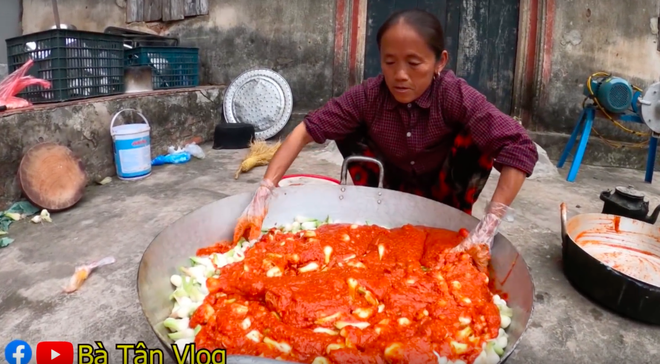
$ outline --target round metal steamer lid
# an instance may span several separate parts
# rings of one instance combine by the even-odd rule
[[[255,126],[255,139],[264,140],[272,137],[284,128],[292,113],[292,93],[288,83],[280,74],[268,69],[259,69],[245,72],[233,81],[226,91],[224,102],[224,115],[227,123],[246,123]]]

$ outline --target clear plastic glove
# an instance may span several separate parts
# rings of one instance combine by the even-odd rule
[[[75,268],[75,273],[70,279],[69,283],[63,288],[64,292],[69,293],[74,292],[79,289],[94,269],[107,265],[115,263],[115,257],[107,257],[90,264],[80,266]]]
[[[497,233],[501,222],[511,209],[509,206],[496,202],[490,202],[486,208],[486,213],[484,217],[478,224],[469,234],[465,240],[451,250],[458,252],[466,252],[470,254],[481,271],[486,271],[490,258],[490,250],[492,246],[494,238]]]
[[[189,153],[193,156],[199,159],[203,159],[205,158],[205,154],[203,150],[200,146],[195,143],[190,143],[184,147],[184,151],[188,152]]]
[[[251,202],[246,208],[239,219],[234,232],[233,242],[237,243],[242,237],[249,241],[259,238],[263,221],[267,213],[269,200],[273,193],[275,186],[269,179],[263,179],[258,188]]]

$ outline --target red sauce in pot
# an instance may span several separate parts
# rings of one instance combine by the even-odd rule
[[[272,230],[247,252],[243,261],[222,268],[220,277],[206,280],[210,293],[191,319],[191,327],[203,325],[196,338],[196,348],[223,348],[233,355],[252,355],[309,363],[322,356],[332,363],[438,363],[433,351],[452,360],[460,359],[471,363],[481,351],[482,343],[497,336],[500,323],[499,311],[493,302],[487,276],[477,270],[468,254],[450,253],[446,249],[456,246],[467,233],[409,225],[389,230],[381,227],[335,224],[322,226],[314,232],[285,234]]]
[[[223,254],[229,251],[233,247],[230,242],[225,241],[221,241],[216,243],[213,245],[203,248],[198,249],[196,253],[197,256],[207,256],[216,253]]]

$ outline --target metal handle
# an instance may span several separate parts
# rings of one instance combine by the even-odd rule
[[[638,98],[638,102],[643,105],[652,105],[652,102],[645,100],[641,98]]]
[[[562,237],[562,238],[566,236],[567,232],[567,208],[566,203],[562,202],[560,206],[561,231]]]
[[[115,121],[119,114],[125,111],[133,111],[136,113],[143,119],[144,123],[148,125],[149,127],[149,123],[145,116],[143,114],[136,110],[135,109],[127,108],[128,109],[123,109],[114,114],[114,115],[111,121],[110,128],[110,132],[112,136],[113,134],[113,132],[112,132]]]
[[[374,158],[361,156],[351,156],[343,160],[341,170],[340,185],[346,185],[348,172],[348,164],[352,162],[365,162],[372,163],[376,164],[379,168],[379,173],[378,188],[383,188],[384,172],[384,168],[382,163],[378,160]]]

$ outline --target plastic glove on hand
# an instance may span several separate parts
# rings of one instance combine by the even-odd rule
[[[491,202],[486,209],[486,214],[476,227],[471,231],[466,239],[451,250],[455,252],[466,252],[471,255],[480,271],[486,272],[490,259],[490,250],[492,246],[493,240],[498,231],[498,228],[502,220],[510,209],[509,207],[503,204],[495,202]]]
[[[263,179],[250,204],[248,205],[239,219],[234,232],[233,242],[237,243],[242,237],[249,241],[259,238],[263,221],[267,213],[269,200],[273,193],[275,186],[269,179]]]

